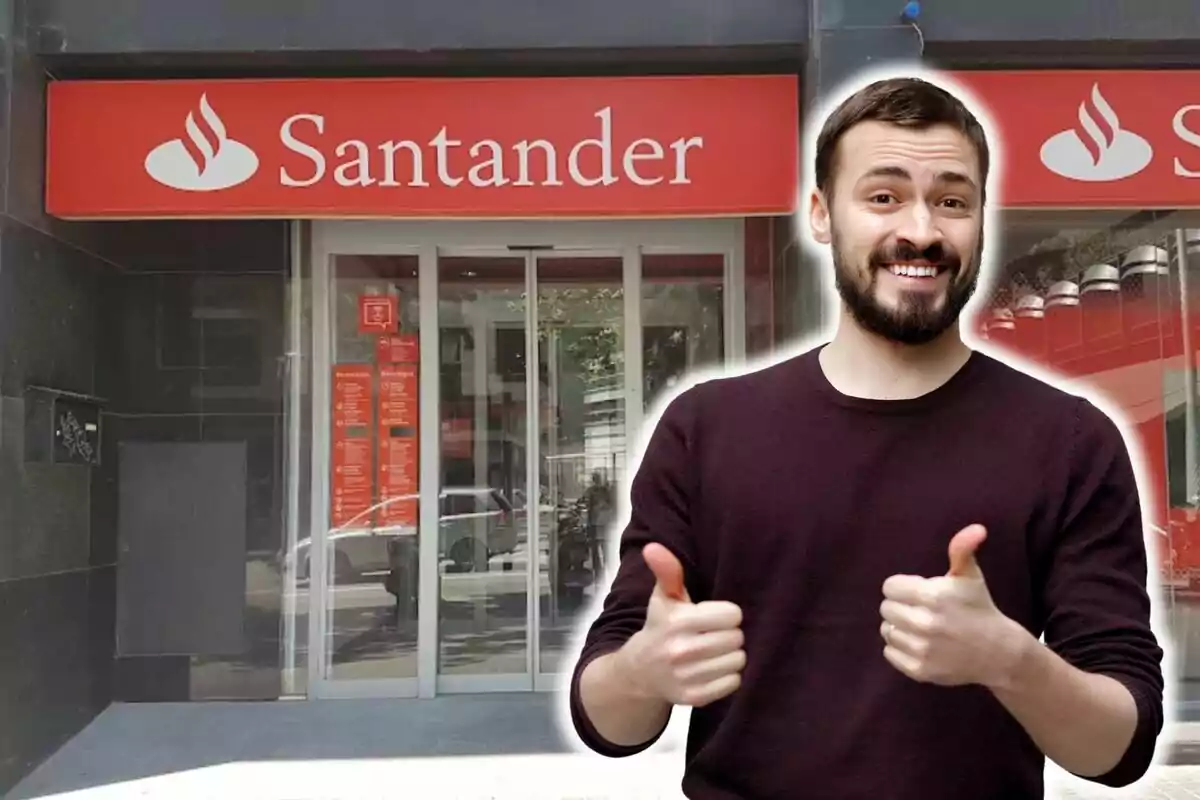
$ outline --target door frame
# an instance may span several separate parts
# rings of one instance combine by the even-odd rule
[[[726,363],[741,363],[745,356],[744,219],[736,218],[666,220],[524,220],[449,221],[316,220],[311,224],[312,358],[312,476],[308,646],[308,693],[311,698],[358,697],[433,697],[440,693],[507,691],[553,691],[560,687],[563,675],[539,673],[538,558],[534,553],[527,563],[527,674],[488,676],[438,676],[438,569],[439,503],[426,500],[440,496],[440,447],[419,447],[418,646],[418,677],[375,680],[332,679],[326,675],[329,593],[325,546],[331,494],[329,476],[331,425],[332,309],[331,258],[338,255],[416,255],[418,259],[419,357],[419,442],[440,442],[440,336],[427,334],[440,328],[438,309],[438,256],[441,251],[486,250],[524,255],[527,298],[536,298],[536,255],[561,249],[565,255],[587,251],[621,254],[623,266],[625,337],[625,436],[628,443],[637,442],[643,418],[642,325],[633,323],[641,320],[641,255],[664,253],[722,253],[725,264]],[[531,437],[528,473],[538,483],[540,435],[536,363],[537,302],[526,302],[527,383]],[[529,542],[537,544],[538,513],[531,514]]]

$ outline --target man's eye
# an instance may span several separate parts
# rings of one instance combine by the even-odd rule
[[[955,198],[943,200],[943,203],[951,208],[959,210],[967,208],[967,204],[963,200]]]
[[[895,199],[889,194],[875,194],[870,197],[870,202],[883,204],[888,203]]]

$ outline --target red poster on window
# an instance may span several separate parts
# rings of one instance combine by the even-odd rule
[[[381,367],[379,383],[379,423],[378,472],[380,505],[378,517],[380,526],[418,525],[419,472],[418,467],[419,384],[417,364]]]
[[[417,525],[419,485],[417,436],[381,436],[379,444],[379,481],[380,497],[379,522],[380,526],[401,525]]]
[[[389,364],[419,364],[419,340],[416,335],[404,334],[405,335],[385,336],[380,337],[377,342],[377,361],[380,365]]]
[[[360,334],[388,333],[396,330],[398,323],[398,298],[393,295],[361,295],[359,299],[359,316],[358,325]]]
[[[373,369],[370,365],[339,365],[334,367],[333,392],[334,408],[333,421],[333,437],[346,436],[351,429],[364,428],[369,432],[373,420],[372,405]]]
[[[371,510],[374,500],[373,444],[374,440],[373,410],[372,405],[373,369],[365,365],[338,365],[333,370],[333,409],[331,475],[331,522],[334,528],[351,527],[371,527],[373,523]]]
[[[332,521],[333,527],[372,527],[372,522],[370,510],[373,502],[372,455],[371,438],[342,438],[333,443]]]
[[[411,428],[413,436],[418,425],[418,387],[417,366],[413,365],[384,367],[380,368],[379,397],[380,408],[379,415],[379,425],[387,435],[402,435],[388,430],[394,428]]]

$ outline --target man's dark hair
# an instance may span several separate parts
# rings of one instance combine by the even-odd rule
[[[981,182],[981,197],[985,197],[990,158],[986,135],[978,121],[959,99],[943,89],[919,78],[893,78],[874,82],[855,93],[840,104],[825,122],[816,143],[815,170],[815,183],[828,200],[832,198],[837,146],[847,131],[861,122],[876,121],[913,129],[923,130],[938,125],[947,125],[964,134],[974,146],[978,156]]]

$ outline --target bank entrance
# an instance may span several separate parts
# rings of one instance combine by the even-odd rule
[[[312,487],[309,531],[297,531],[291,596],[307,598],[307,628],[287,635],[309,641],[307,691],[312,696],[432,696],[439,693],[552,690],[569,670],[576,624],[603,583],[612,538],[626,509],[623,488],[646,414],[687,373],[739,359],[744,352],[743,219],[695,220],[666,221],[454,222],[317,222],[310,227],[306,311],[312,332],[312,375],[294,385],[296,409],[311,401],[308,458],[296,460]]]

